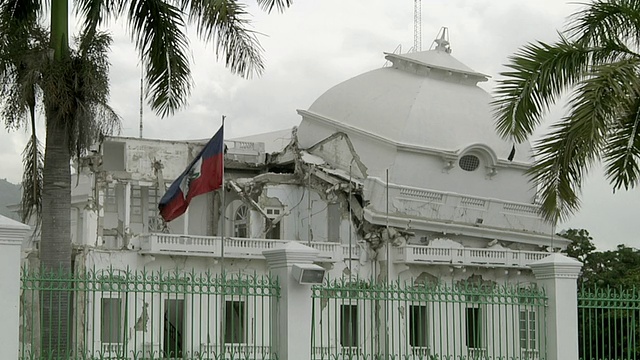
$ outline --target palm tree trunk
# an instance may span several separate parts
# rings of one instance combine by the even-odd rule
[[[68,0],[51,0],[51,45],[54,52],[54,60],[59,61],[69,55],[68,44],[69,44],[68,21]]]
[[[64,119],[61,119],[55,105],[47,105],[46,112],[47,121],[46,128],[45,158],[43,173],[42,214],[42,226],[40,250],[40,258],[43,271],[48,274],[55,274],[63,280],[71,274],[71,247],[70,224],[71,200],[71,182],[69,141]],[[57,358],[69,353],[70,337],[70,297],[71,293],[68,289],[69,281],[44,283],[43,287],[50,289],[41,292],[41,321],[42,355]],[[53,62],[64,62],[69,53],[68,48],[68,0],[51,0],[51,46],[54,51]]]
[[[59,122],[48,119],[45,158],[43,175],[42,214],[42,226],[40,250],[40,258],[43,271],[47,274],[51,274],[63,281],[42,285],[53,290],[44,290],[41,295],[42,333],[42,346],[43,354],[65,354],[69,346],[70,331],[70,297],[71,293],[68,289],[69,282],[65,282],[71,273],[71,255],[70,221],[71,185],[70,158],[68,143],[67,132]]]

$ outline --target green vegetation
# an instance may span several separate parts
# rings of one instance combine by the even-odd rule
[[[573,241],[566,249],[567,255],[575,258],[584,263],[579,281],[579,287],[617,288],[630,289],[640,284],[640,250],[621,244],[614,250],[598,251],[593,243],[593,239],[585,229],[570,229],[563,232],[559,235]]]
[[[565,253],[581,261],[584,265],[578,281],[578,317],[579,351],[581,359],[634,359],[640,357],[640,290],[638,286],[640,279],[640,250],[620,244],[615,250],[597,251],[592,238],[587,230],[570,229],[559,235],[572,240]]]

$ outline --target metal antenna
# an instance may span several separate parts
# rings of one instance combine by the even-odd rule
[[[414,41],[413,52],[422,51],[422,42],[421,19],[421,0],[414,0]]]

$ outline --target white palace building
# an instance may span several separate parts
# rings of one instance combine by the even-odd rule
[[[487,81],[487,75],[474,71],[453,57],[447,42],[438,39],[435,50],[402,54],[384,54],[390,65],[355,76],[327,90],[307,110],[298,110],[302,122],[293,129],[226,140],[224,198],[219,190],[194,198],[185,214],[167,224],[158,215],[158,201],[170,183],[181,174],[207,141],[172,141],[110,136],[102,141],[94,154],[83,158],[77,169],[80,175],[72,197],[72,237],[75,268],[115,278],[129,272],[165,271],[189,278],[190,274],[240,274],[260,276],[270,273],[263,252],[293,242],[318,250],[315,263],[326,270],[325,279],[371,284],[395,280],[398,284],[476,284],[494,286],[509,284],[526,287],[536,282],[528,265],[549,255],[553,227],[539,216],[535,190],[525,175],[532,162],[529,143],[513,145],[496,135],[490,104],[492,97],[476,84]],[[254,358],[266,359],[273,327],[256,325],[268,315],[271,304],[228,294],[211,310],[206,303],[211,298],[176,289],[165,295],[160,291],[135,295],[147,289],[103,290],[85,298],[75,329],[85,348],[100,354],[126,354],[132,349],[144,349],[149,354],[173,353],[176,358],[198,353],[203,360],[217,349],[227,352],[250,350]],[[482,357],[504,345],[522,357],[534,358],[543,342],[534,314],[521,311],[504,315],[515,342],[494,346],[500,332],[485,329],[490,317],[502,316],[501,310],[485,311],[479,306],[444,305],[438,310],[431,305],[411,305],[386,308],[387,327],[397,329],[391,340],[415,359],[445,352],[443,341],[470,356]],[[314,354],[316,359],[365,353],[377,318],[371,305],[360,305],[356,297],[347,304],[327,305],[325,301],[314,310],[316,324]],[[443,327],[457,311],[461,330],[450,334]],[[25,247],[26,262],[32,264],[38,249],[36,240]],[[553,247],[565,248],[568,240],[553,239]],[[324,316],[336,325],[324,335],[321,329],[328,326]],[[419,339],[425,322],[438,322],[424,327],[426,340]]]

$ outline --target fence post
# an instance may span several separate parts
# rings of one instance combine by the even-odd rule
[[[308,360],[311,356],[311,319],[312,297],[311,286],[299,284],[291,274],[293,264],[312,264],[317,257],[319,251],[296,242],[289,242],[282,247],[263,251],[271,273],[278,278],[281,290],[281,294],[276,311],[275,319],[279,322],[279,329],[275,345],[280,360]]]
[[[579,261],[559,253],[554,253],[545,258],[529,264],[536,278],[538,284],[545,290],[548,300],[547,319],[546,323],[548,360],[578,360],[578,324],[577,281],[582,265]]]
[[[2,324],[0,328],[0,359],[18,359],[19,353],[19,323],[20,293],[21,245],[30,230],[29,226],[23,224],[0,215],[0,270],[3,278],[0,282],[0,317]]]

